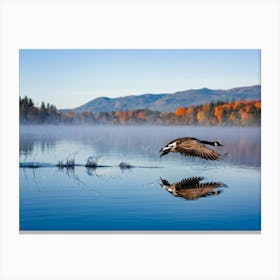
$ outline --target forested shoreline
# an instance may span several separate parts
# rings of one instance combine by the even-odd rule
[[[20,120],[20,124],[55,124],[59,125],[64,124],[73,124],[77,125],[81,124],[94,125],[167,125],[202,125],[209,126],[213,125],[220,126],[260,126],[261,120],[261,100],[241,100],[229,102],[218,101],[194,106],[182,106],[176,109],[175,112],[163,112],[144,109],[95,113],[85,111],[85,112],[76,113],[73,111],[64,112],[60,111],[53,105],[48,103],[42,102],[40,106],[36,107],[32,99],[26,96],[19,99]]]

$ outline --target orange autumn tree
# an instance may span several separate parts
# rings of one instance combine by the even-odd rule
[[[181,117],[185,115],[186,113],[186,109],[183,107],[178,107],[175,112],[175,116],[177,117]]]
[[[261,107],[261,101],[259,100],[257,101],[255,101],[254,105],[256,109],[260,109]]]
[[[219,102],[206,104],[194,106],[186,107],[178,107],[173,115],[178,119],[180,124],[191,125],[195,124],[204,125],[240,125],[244,126],[249,125],[260,125],[261,104],[261,100],[240,100],[242,101],[228,102]]]
[[[217,119],[219,123],[222,123],[222,113],[223,109],[221,105],[220,105],[216,107],[215,106],[214,113],[214,114]]]

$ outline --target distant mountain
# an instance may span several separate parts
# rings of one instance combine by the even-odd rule
[[[189,90],[176,92],[172,94],[152,94],[134,95],[116,98],[101,97],[94,99],[79,107],[69,110],[71,109],[59,110],[64,112],[73,111],[77,113],[84,111],[90,111],[94,113],[116,111],[120,111],[140,109],[146,109],[155,110],[163,112],[170,112],[174,111],[181,106],[185,107],[218,101],[224,101],[256,99],[261,99],[261,85],[253,85],[255,86],[233,88],[228,90],[215,90],[207,88]]]

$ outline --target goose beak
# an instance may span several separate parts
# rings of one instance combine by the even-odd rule
[[[160,157],[161,157],[169,153],[169,151],[162,151],[160,155]]]
[[[170,147],[163,147],[159,152],[161,153],[160,157],[161,157],[169,153],[170,151]]]

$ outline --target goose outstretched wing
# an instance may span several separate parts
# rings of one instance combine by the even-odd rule
[[[184,140],[181,142],[177,143],[176,150],[181,154],[187,156],[195,157],[199,157],[203,158],[207,160],[215,160],[219,159],[222,155],[219,153],[205,146],[205,145],[194,139],[186,139],[188,140]]]
[[[205,178],[202,177],[192,177],[184,179],[177,183],[176,182],[176,187],[177,189],[181,189],[192,188],[198,184],[199,184],[199,182]]]

